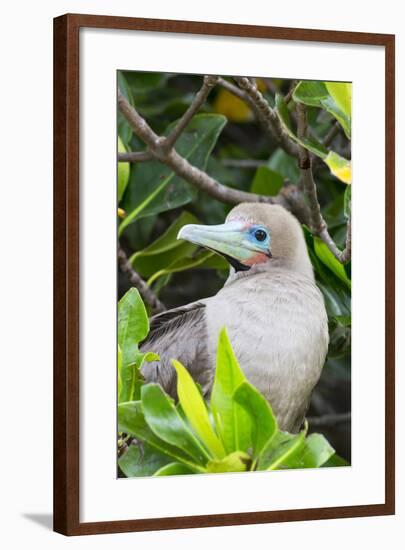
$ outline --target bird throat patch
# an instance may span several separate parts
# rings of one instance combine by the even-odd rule
[[[236,272],[243,271],[248,271],[251,267],[252,266],[245,265],[240,262],[236,259],[226,254],[222,253],[221,254],[235,270]]]

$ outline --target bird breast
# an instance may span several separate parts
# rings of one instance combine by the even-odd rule
[[[247,277],[242,277],[228,284],[215,296],[206,301],[209,362],[214,365],[218,334],[222,327],[226,326],[236,356],[247,378],[270,402],[277,416],[281,429],[292,431],[298,429],[307,408],[311,393],[320,376],[327,352],[328,344],[328,330],[327,317],[322,295],[311,278],[291,271],[279,269],[272,272],[263,272]]]

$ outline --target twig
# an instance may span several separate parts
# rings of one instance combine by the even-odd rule
[[[165,138],[160,137],[154,133],[147,123],[129,103],[120,91],[118,91],[118,104],[121,111],[128,121],[136,135],[143,140],[154,157],[171,168],[176,174],[219,201],[229,204],[238,204],[242,202],[257,202],[275,204],[280,204],[295,214],[302,223],[308,223],[307,207],[302,194],[297,187],[291,185],[282,189],[276,197],[261,195],[231,188],[221,184],[205,172],[193,166],[173,149],[168,151],[164,145]]]
[[[347,226],[346,244],[345,248],[342,252],[337,246],[330,235],[325,221],[322,215],[320,206],[317,195],[317,188],[313,177],[312,164],[312,160],[308,150],[299,145],[299,164],[301,175],[301,183],[308,201],[311,224],[311,230],[315,235],[319,236],[340,263],[347,263],[351,258],[351,215],[349,218]],[[307,129],[306,112],[305,107],[302,103],[297,103],[297,135],[301,138],[305,137]]]
[[[166,309],[164,305],[157,297],[153,291],[133,268],[122,248],[118,247],[118,258],[121,271],[127,274],[130,281],[138,290],[144,300],[151,308],[153,313],[159,313],[165,311]]]
[[[322,416],[318,417],[308,417],[307,420],[310,428],[331,427],[338,425],[343,423],[350,422],[351,418],[351,412],[345,412],[347,413],[326,414]]]
[[[262,121],[263,121],[267,132],[274,136],[286,152],[294,157],[298,157],[298,147],[289,137],[282,127],[280,123],[279,119],[275,110],[271,108],[269,104],[258,89],[251,82],[247,77],[234,77],[234,79],[249,98],[249,103]]]
[[[231,188],[223,185],[204,172],[193,166],[185,159],[179,155],[175,150],[169,152],[166,158],[159,159],[166,164],[179,176],[183,178],[201,190],[220,201],[230,204],[238,204],[242,202],[252,202],[281,203],[285,206],[286,202],[281,195],[277,197],[266,196]]]
[[[168,151],[173,148],[178,138],[190,122],[193,117],[198,111],[206,99],[212,89],[218,82],[218,77],[214,76],[205,76],[203,80],[203,85],[197,93],[192,102],[186,111],[173,129],[167,137],[161,139],[160,147]],[[143,152],[124,152],[118,154],[118,162],[143,162],[153,160],[155,157],[151,151],[145,151]]]
[[[336,120],[335,122],[329,130],[325,136],[322,141],[322,145],[326,147],[330,145],[332,142],[335,136],[339,133],[340,127],[339,123]]]
[[[311,223],[311,231],[316,235],[324,242],[335,257],[340,263],[347,263],[351,258],[351,214],[349,217],[347,225],[346,244],[343,251],[340,250],[330,235],[325,221],[321,213],[321,211],[317,196],[316,186],[312,172],[312,166],[306,169],[301,169],[301,176],[305,194],[308,200]]]
[[[278,141],[280,146],[289,154],[293,156],[298,156],[298,147],[289,138],[282,128],[277,115],[257,88],[247,77],[234,77],[235,81],[239,83],[239,87],[224,79],[220,76],[217,83],[242,100],[246,102],[256,116],[266,132]],[[270,84],[266,83],[267,87]]]
[[[297,117],[297,135],[300,140],[305,139],[307,132],[307,123],[306,110],[303,104],[297,103],[296,107]],[[306,169],[311,168],[311,158],[309,152],[306,148],[299,145],[298,147],[298,151],[299,169]]]
[[[290,86],[288,93],[285,95],[284,100],[287,105],[291,100],[293,95],[293,93],[295,88],[297,84],[297,80],[292,80]]]
[[[153,155],[149,151],[145,151],[143,152],[124,152],[118,153],[118,161],[121,162],[132,162],[130,163],[143,162],[153,160]]]
[[[127,119],[134,131],[148,146],[147,152],[120,154],[120,158],[135,159],[136,162],[156,158],[171,168],[176,174],[219,201],[231,204],[238,204],[242,202],[260,202],[281,204],[292,211],[302,223],[309,223],[312,232],[320,237],[340,263],[345,263],[351,259],[351,219],[348,220],[345,250],[341,251],[334,242],[329,233],[318,202],[316,185],[313,177],[311,156],[306,149],[292,142],[281,126],[277,115],[254,84],[246,77],[234,77],[240,88],[219,77],[205,77],[202,87],[177,125],[168,137],[160,137],[151,129],[147,123],[129,103],[119,90],[118,93],[118,103],[121,111]],[[309,204],[305,205],[299,189],[295,186],[285,186],[277,197],[266,196],[234,189],[223,185],[207,174],[192,165],[174,150],[173,145],[204,101],[212,88],[217,82],[248,102],[265,124],[266,129],[274,134],[287,152],[298,158],[301,172],[301,182]],[[297,103],[297,132],[299,137],[304,137],[307,131],[305,106]]]
[[[255,169],[268,164],[267,161],[262,160],[250,159],[222,159],[221,162],[226,167],[238,168]]]
[[[192,118],[198,111],[207,98],[211,90],[218,83],[218,77],[214,76],[205,76],[203,80],[203,85],[195,96],[192,102],[186,111],[180,119],[174,128],[165,140],[164,145],[168,150],[172,148],[179,137],[191,120]]]
[[[243,191],[224,186],[206,173],[195,167],[182,157],[173,149],[168,151],[164,145],[164,139],[155,134],[146,122],[120,92],[118,92],[118,100],[119,108],[130,124],[134,132],[146,143],[153,155],[163,163],[170,167],[177,175],[183,178],[201,190],[220,201],[231,204],[238,204],[241,202],[255,202],[278,203],[287,206],[287,201],[283,196],[273,197]]]
[[[218,80],[218,84],[231,93],[236,96],[245,101],[249,103],[249,98],[245,92],[230,82],[219,76]]]
[[[350,213],[347,224],[346,241],[344,250],[341,251],[337,246],[329,234],[326,227],[319,233],[319,237],[323,240],[330,250],[340,263],[347,263],[351,258],[351,215]]]

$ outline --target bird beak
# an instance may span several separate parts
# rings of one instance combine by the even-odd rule
[[[204,247],[213,251],[225,257],[233,267],[238,270],[246,270],[256,263],[261,263],[268,260],[271,255],[269,251],[264,252],[262,248],[251,241],[248,237],[250,224],[240,220],[233,220],[220,225],[214,225],[210,226],[191,224],[183,226],[179,232],[177,238],[185,240]]]

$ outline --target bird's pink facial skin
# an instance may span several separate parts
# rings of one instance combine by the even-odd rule
[[[246,265],[251,267],[252,266],[257,264],[261,264],[265,263],[269,261],[270,257],[262,253],[258,253],[243,262]]]

